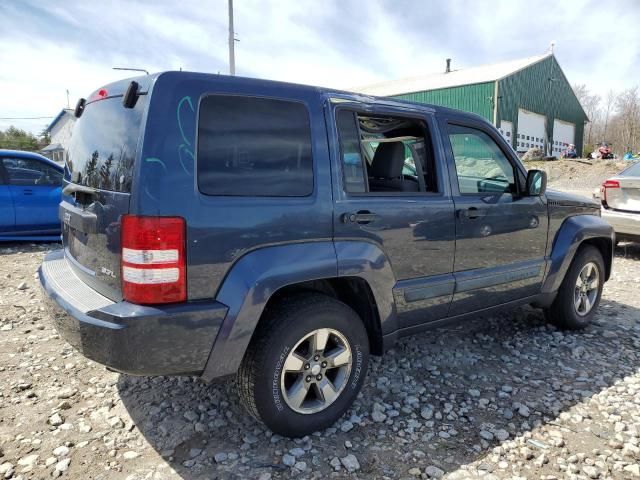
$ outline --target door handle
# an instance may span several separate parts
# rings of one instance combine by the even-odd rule
[[[33,190],[29,189],[24,189],[23,192],[24,195],[31,195],[33,194]]]
[[[484,217],[487,215],[487,210],[475,207],[470,207],[466,209],[462,209],[458,210],[458,216],[463,219],[474,219]]]
[[[352,223],[367,224],[375,221],[380,217],[376,214],[366,210],[363,210],[356,213],[343,213],[342,218],[343,223]]]

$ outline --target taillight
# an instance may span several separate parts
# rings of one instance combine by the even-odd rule
[[[602,201],[606,206],[607,202],[607,189],[615,189],[620,188],[620,185],[618,181],[614,180],[606,180],[601,186],[601,195]]]
[[[186,301],[185,220],[179,217],[153,217],[126,215],[122,217],[121,257],[122,289],[125,300],[138,304],[156,304]]]

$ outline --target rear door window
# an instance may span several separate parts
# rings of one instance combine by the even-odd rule
[[[3,158],[2,162],[7,175],[9,184],[19,186],[61,186],[62,176],[61,172],[45,163],[34,159],[16,158]]]
[[[415,194],[421,192],[437,193],[438,189],[430,139],[427,128],[422,120],[412,118],[365,114],[345,109],[338,109],[336,116],[336,120],[341,152],[344,188],[345,192],[355,194],[367,193],[376,194]]]
[[[351,193],[361,193],[366,192],[365,179],[361,148],[359,138],[359,131],[356,116],[354,112],[347,110],[339,110],[336,118],[339,135],[342,158],[345,191]]]
[[[312,147],[309,114],[303,103],[269,98],[218,95],[210,95],[202,99],[199,113],[197,167],[199,191],[208,195],[243,196],[263,196],[296,197],[310,195],[313,191]]]

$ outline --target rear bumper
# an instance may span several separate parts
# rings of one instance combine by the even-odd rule
[[[63,251],[55,251],[46,256],[39,270],[40,283],[44,291],[44,299],[58,332],[65,340],[86,357],[117,371],[137,375],[199,374],[203,371],[221,324],[227,312],[227,306],[215,301],[202,301],[162,306],[143,306],[124,302],[114,302],[99,294],[77,278],[66,262]]]
[[[603,208],[601,211],[602,213],[602,218],[610,224],[618,235],[640,236],[640,213],[630,213],[614,211],[612,210]]]

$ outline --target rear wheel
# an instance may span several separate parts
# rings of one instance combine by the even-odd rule
[[[598,307],[603,289],[605,273],[603,258],[599,250],[592,246],[588,245],[581,248],[574,259],[562,283],[555,301],[546,312],[549,321],[561,328],[570,329],[581,329],[589,325]]]
[[[260,323],[237,375],[237,382],[241,400],[250,413],[278,434],[295,437],[306,435],[330,426],[342,416],[356,398],[366,375],[369,353],[367,333],[361,320],[352,309],[331,297],[312,293],[299,295],[281,302],[267,312]]]

